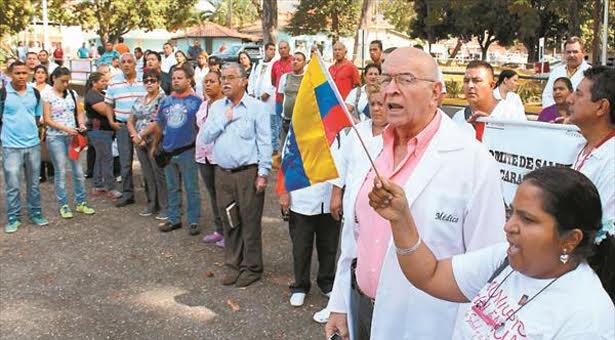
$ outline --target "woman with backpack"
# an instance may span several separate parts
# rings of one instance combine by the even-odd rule
[[[74,217],[69,206],[65,188],[66,184],[66,162],[69,161],[72,171],[73,188],[76,206],[75,211],[89,215],[95,214],[95,210],[89,206],[86,200],[85,177],[78,159],[69,159],[69,150],[74,137],[86,131],[84,112],[78,104],[76,92],[69,89],[70,71],[64,67],[57,67],[51,75],[53,89],[43,94],[43,112],[45,124],[48,126],[46,143],[55,169],[54,183],[56,196],[59,204],[61,217],[66,219]]]
[[[420,232],[431,225],[416,226],[412,218],[404,190],[390,181],[376,179],[374,189],[369,195],[370,205],[384,218],[390,221],[398,261],[405,276],[414,286],[439,299],[470,304],[461,306],[452,339],[501,339],[505,338],[552,339],[615,339],[615,326],[613,322],[615,291],[615,273],[613,269],[615,258],[615,224],[602,222],[602,209],[598,191],[589,179],[579,172],[563,167],[544,167],[526,174],[516,193],[513,203],[513,214],[504,226],[507,242],[448,258],[437,259],[427,244],[421,242]]]

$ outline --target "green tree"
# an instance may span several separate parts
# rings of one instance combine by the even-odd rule
[[[379,11],[383,14],[385,19],[392,25],[395,26],[395,30],[405,33],[409,33],[411,24],[415,20],[417,16],[414,10],[414,1],[410,0],[386,0],[379,2]]]
[[[231,27],[239,29],[253,22],[259,18],[259,15],[257,9],[250,0],[232,0],[232,20]],[[209,19],[213,22],[221,25],[228,26],[229,10],[229,0],[220,0],[215,4],[216,10]]]
[[[459,32],[455,32],[453,18],[451,12],[451,6],[449,2],[428,0],[414,0],[414,7],[415,18],[410,25],[410,31],[411,35],[427,40],[429,43],[433,43],[440,39],[445,39],[452,35],[459,36]]]
[[[156,28],[165,28],[172,30],[180,28],[193,17],[194,6],[198,0],[97,0],[73,2],[67,2],[60,0],[50,0],[50,19],[63,24],[79,24],[85,29],[90,29],[96,31],[102,41],[110,40],[115,41],[121,36],[134,29],[152,30]]]
[[[28,0],[2,0],[2,4],[0,6],[0,38],[4,38],[7,36],[13,35],[25,29],[31,21],[34,11],[34,7],[32,1]]]
[[[351,36],[357,28],[360,12],[361,1],[352,0],[301,0],[296,12],[292,18],[288,28],[289,32],[294,35],[309,34],[315,34],[321,32],[327,33],[336,41],[342,36]]]
[[[517,15],[509,13],[508,7],[512,0],[475,0],[453,1],[427,0],[414,0],[414,7],[416,14],[416,20],[411,23],[411,30],[413,34],[432,43],[439,39],[444,39],[452,36],[459,38],[455,52],[460,48],[462,41],[469,41],[475,37],[480,45],[482,59],[486,58],[487,51],[491,44],[497,41],[502,45],[508,45],[514,42],[518,25]]]
[[[515,0],[509,7],[509,11],[517,16],[519,21],[517,37],[524,45],[528,51],[528,62],[534,62],[539,60],[538,50],[539,38],[545,37],[547,46],[558,46],[563,38],[565,39],[570,29],[578,30],[579,28],[569,24],[584,17],[583,12],[583,5],[574,0],[570,3],[569,1],[553,0]],[[574,6],[580,5],[576,9],[575,13],[568,13],[568,6],[572,4]]]
[[[278,13],[277,0],[250,0],[256,9],[258,14],[261,19],[261,22],[263,34],[263,41],[266,43],[271,42],[275,43],[277,39]]]
[[[485,60],[488,49],[492,43],[498,41],[499,44],[504,46],[512,44],[515,38],[518,26],[518,20],[517,16],[509,12],[508,7],[510,0],[492,0],[488,1],[480,0],[467,0],[451,3],[451,14],[454,22],[452,36],[456,33],[464,37],[476,37],[480,46],[482,59]]]

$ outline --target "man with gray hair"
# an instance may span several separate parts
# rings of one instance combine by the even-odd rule
[[[133,148],[131,137],[126,125],[129,116],[133,105],[137,99],[147,95],[143,82],[137,78],[136,65],[135,57],[130,53],[121,54],[120,61],[121,69],[122,73],[113,77],[106,93],[105,101],[108,105],[107,116],[110,124],[116,132],[117,145],[120,161],[122,184],[122,198],[117,202],[116,207],[122,207],[134,203],[134,188],[132,176]]]
[[[218,165],[215,174],[216,182],[215,186],[219,213],[223,221],[225,245],[225,275],[222,281],[223,285],[235,285],[239,287],[245,287],[260,279],[263,271],[262,253],[261,222],[267,177],[271,169],[271,134],[269,116],[262,102],[248,95],[245,90],[248,81],[245,69],[236,63],[228,63],[223,66],[221,79],[224,98],[213,103],[210,109],[207,123],[198,138],[202,144],[213,144],[213,157]]]

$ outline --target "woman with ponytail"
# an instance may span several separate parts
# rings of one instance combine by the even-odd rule
[[[507,70],[502,70],[498,77],[493,93],[494,97],[498,100],[505,100],[515,108],[515,111],[526,112],[522,101],[520,97],[516,92],[518,85],[519,76],[516,72],[512,70],[506,69]]]
[[[429,246],[421,241],[419,230],[432,226],[415,226],[403,189],[390,181],[376,179],[374,190],[369,194],[370,204],[379,214],[390,221],[398,261],[405,276],[414,286],[435,297],[453,302],[472,302],[462,306],[454,331],[453,339],[510,339],[517,338],[540,339],[615,339],[614,307],[615,291],[615,229],[612,223],[601,223],[602,215],[601,201],[596,187],[585,175],[572,169],[563,167],[544,167],[528,173],[518,188],[512,204],[513,214],[504,226],[507,242],[449,258],[437,260]]]
[[[93,169],[93,195],[96,196],[107,194],[109,198],[114,199],[121,197],[121,193],[115,189],[115,178],[113,174],[113,164],[112,145],[114,132],[108,121],[106,114],[107,106],[104,101],[104,91],[107,87],[108,82],[108,78],[104,73],[92,72],[89,77],[86,86],[86,92],[84,100],[86,116],[88,120],[86,126],[90,145],[95,149],[95,159]]]
[[[74,217],[69,206],[65,188],[66,184],[66,162],[68,161],[72,169],[73,188],[75,197],[76,211],[89,215],[95,214],[95,210],[89,206],[86,200],[85,177],[78,159],[74,160],[69,158],[69,150],[74,137],[80,133],[85,132],[85,117],[82,109],[78,104],[78,96],[74,90],[69,89],[70,77],[70,71],[64,67],[57,67],[51,75],[53,89],[42,95],[43,101],[43,114],[45,123],[48,127],[46,141],[55,172],[54,181],[55,191],[59,206],[60,216],[66,219]]]

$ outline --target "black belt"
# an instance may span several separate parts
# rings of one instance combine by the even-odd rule
[[[255,164],[248,164],[250,165],[246,165],[231,169],[226,169],[219,166],[217,167],[223,171],[230,173],[234,173],[246,170],[257,167],[259,165]]]
[[[360,288],[359,287],[356,277],[356,272],[357,260],[356,258],[352,260],[351,267],[351,288],[356,292],[357,292],[360,297],[366,299],[371,303],[372,307],[373,307],[375,303],[375,299],[370,297],[362,292]]]

